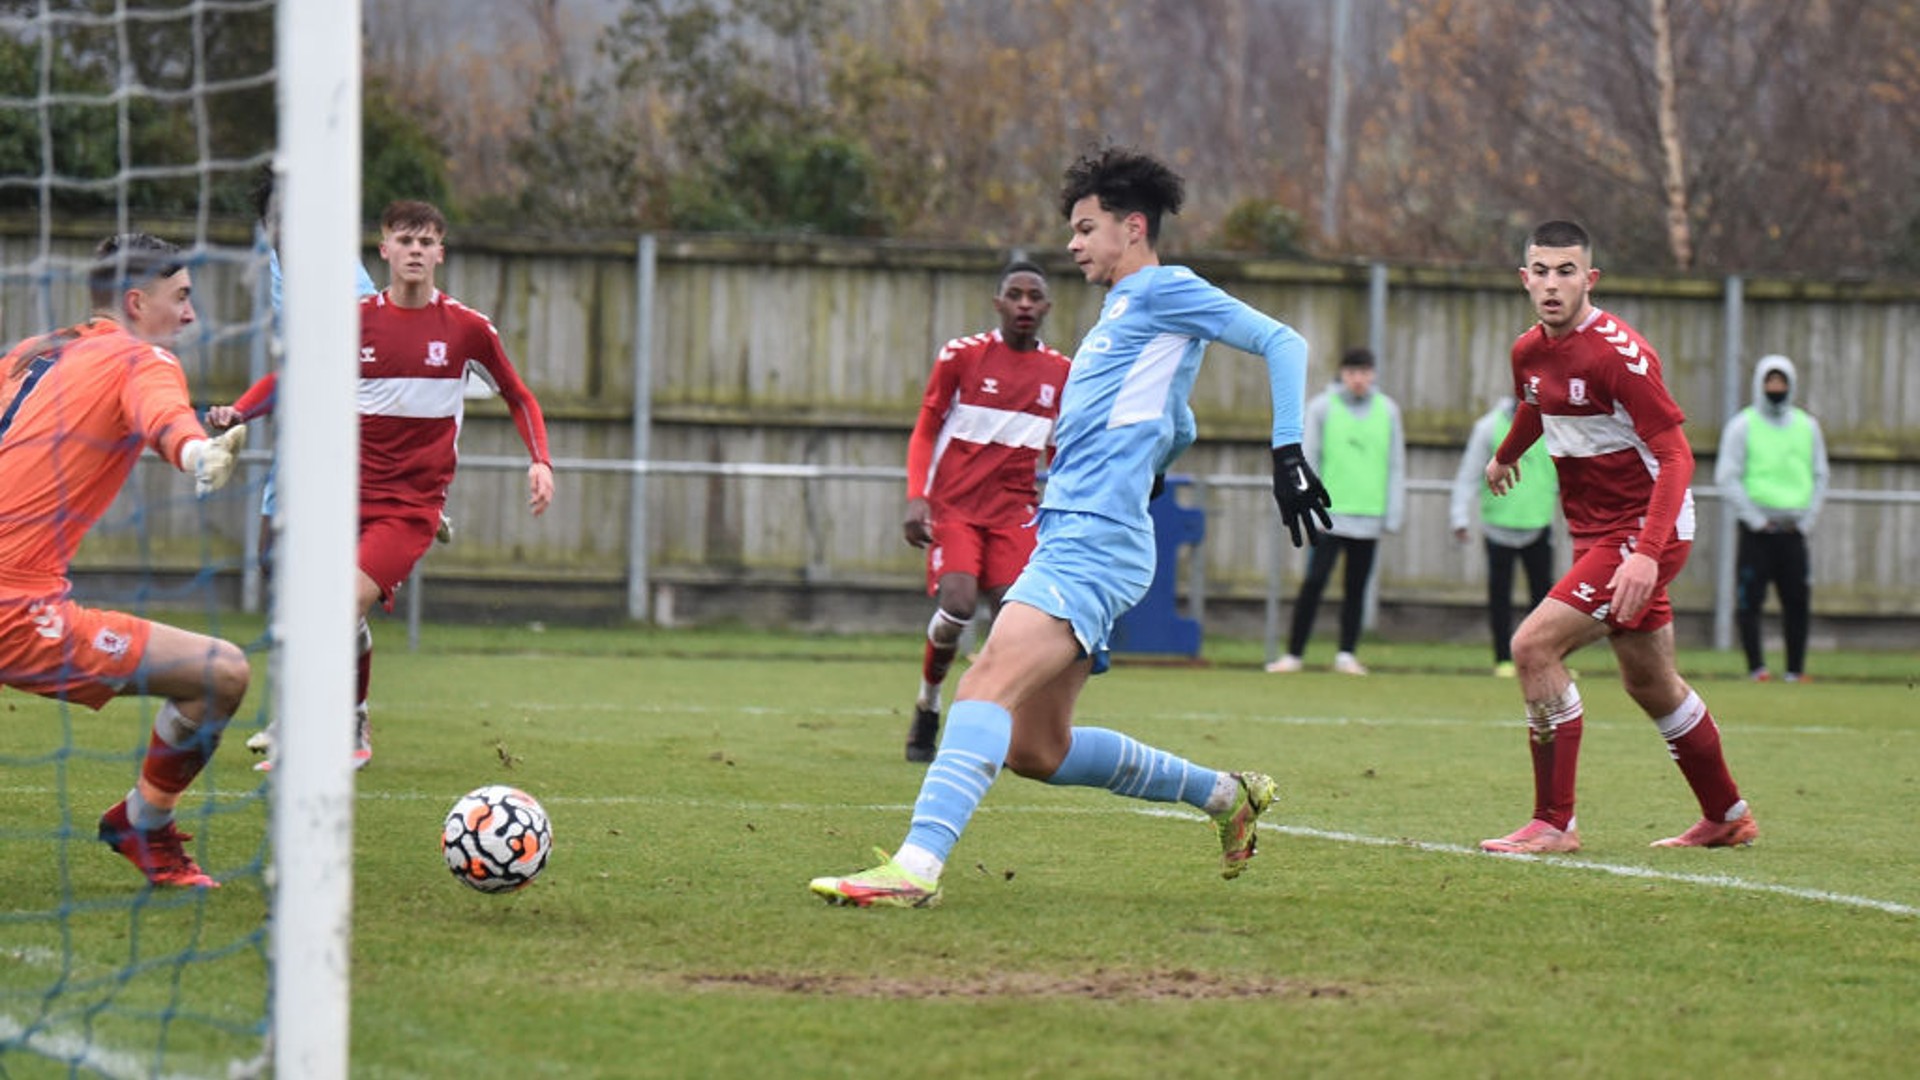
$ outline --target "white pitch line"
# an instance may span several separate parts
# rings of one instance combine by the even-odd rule
[[[1263,821],[1257,828],[1283,835],[1384,848],[1405,848],[1422,852],[1531,863],[1637,879],[1782,896],[1806,901],[1872,910],[1900,916],[1920,916],[1920,906],[1830,891],[1743,879],[1729,875],[1687,873],[1558,856],[1494,855],[1466,845],[1388,837]],[[554,805],[605,805],[646,804],[715,809],[735,808],[762,812],[836,812],[847,811],[908,814],[913,808],[907,804],[814,804],[695,801],[628,796],[542,798],[543,803]],[[1111,810],[1030,805],[982,806],[975,813],[1106,814]],[[1143,816],[1193,821],[1201,818],[1196,812],[1157,807],[1146,807],[1124,811]],[[424,800],[444,801],[443,797],[417,793],[363,794],[359,797],[401,801]]]
[[[18,1042],[26,1031],[20,1022],[0,1012],[0,1039],[22,1046],[26,1052],[75,1069],[82,1069],[110,1078],[159,1077],[163,1080],[191,1080],[195,1077],[214,1075],[171,1072],[152,1074],[146,1052],[124,1052],[101,1047],[88,1036],[66,1032],[41,1030],[26,1036],[24,1043]]]
[[[1658,870],[1641,866],[1608,863],[1568,857],[1486,853],[1475,847],[1450,843],[1386,837],[1274,823],[1260,823],[1258,829],[1285,835],[1381,848],[1404,848],[1430,853],[1469,856],[1478,859],[1496,859],[1601,873],[1613,876],[1781,896],[1814,902],[1867,909],[1902,916],[1920,916],[1920,906],[1823,890],[1754,881],[1723,874],[1701,874]],[[1194,815],[1172,810],[1149,808],[1132,811],[1137,814],[1192,820]]]
[[[1491,854],[1466,845],[1263,822],[1259,829],[1290,836],[1375,847],[1409,849],[1429,853],[1521,862],[1622,877],[1786,897],[1817,903],[1878,911],[1899,916],[1920,917],[1920,906],[1838,892],[1744,879],[1730,875],[1686,873],[1560,856]],[[911,804],[835,804],[742,802],[676,799],[641,796],[540,796],[544,805],[611,806],[658,806],[695,809],[735,809],[766,813],[833,812],[911,813]],[[1106,814],[1113,810],[1031,805],[981,806],[975,813]],[[438,793],[361,791],[356,797],[363,801],[442,803],[448,798]],[[1143,816],[1197,821],[1197,812],[1169,808],[1147,807],[1123,811]],[[42,789],[15,787],[0,789],[15,794],[33,793]]]

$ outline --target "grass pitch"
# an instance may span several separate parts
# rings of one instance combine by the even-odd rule
[[[1919,659],[1910,654],[1815,654],[1811,685],[1746,684],[1730,655],[1681,655],[1722,727],[1730,761],[1763,829],[1751,850],[1655,851],[1646,843],[1687,826],[1698,813],[1655,733],[1619,690],[1604,648],[1578,654],[1586,711],[1579,856],[1527,860],[1478,855],[1473,844],[1522,823],[1532,796],[1517,688],[1485,675],[1485,646],[1365,646],[1374,676],[1265,675],[1251,643],[1209,643],[1207,667],[1124,663],[1090,683],[1079,715],[1213,766],[1271,771],[1283,788],[1247,874],[1223,883],[1211,828],[1187,810],[1002,777],[956,851],[935,911],[864,911],[826,907],[805,890],[810,876],[860,868],[902,838],[921,770],[900,760],[920,651],[916,639],[429,628],[423,652],[407,654],[400,626],[382,625],[374,678],[375,758],[357,787],[353,962],[353,1076],[1168,1076],[1903,1076],[1920,1033],[1920,884],[1905,827],[1920,789]],[[127,787],[144,713],[125,702],[94,716],[8,693],[0,746],[0,817],[16,870],[0,897],[0,1075],[218,1075],[256,1053],[264,984],[264,799],[236,732],[183,815],[203,862],[230,884],[208,895],[143,893],[130,868],[91,839],[93,819]],[[543,877],[520,894],[481,896],[454,882],[436,850],[441,817],[463,791],[508,782],[538,796],[554,821],[555,851]]]

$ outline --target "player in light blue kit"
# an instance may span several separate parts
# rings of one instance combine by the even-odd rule
[[[1222,877],[1236,878],[1254,853],[1256,820],[1275,798],[1276,784],[1266,774],[1208,769],[1110,730],[1072,724],[1073,707],[1089,676],[1106,670],[1113,621],[1144,596],[1155,572],[1155,544],[1147,507],[1150,489],[1197,434],[1188,399],[1208,341],[1218,341],[1265,358],[1270,381],[1275,496],[1294,543],[1317,542],[1331,501],[1300,450],[1307,348],[1297,332],[1240,302],[1182,267],[1162,266],[1155,249],[1162,215],[1179,211],[1184,197],[1182,179],[1158,160],[1137,151],[1111,148],[1079,160],[1067,170],[1059,201],[1073,237],[1067,247],[1089,282],[1111,288],[1099,322],[1087,333],[1074,358],[1055,429],[1056,450],[1039,514],[1037,550],[1007,595],[980,655],[959,682],[936,757],[925,774],[904,845],[864,873],[813,879],[810,889],[832,904],[926,907],[938,902],[944,862],[1003,764],[1019,775],[1055,785],[1102,787],[1122,795],[1158,802],[1184,802],[1210,815],[1222,846]]]

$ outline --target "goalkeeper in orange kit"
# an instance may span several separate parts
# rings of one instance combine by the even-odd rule
[[[135,232],[103,240],[87,276],[93,314],[80,324],[20,343],[0,363],[0,526],[0,684],[97,709],[115,696],[140,693],[163,697],[135,787],[99,819],[99,838],[135,865],[156,886],[215,887],[218,883],[187,854],[172,814],[182,793],[205,766],[247,691],[251,672],[244,653],[232,643],[119,612],[86,608],[71,599],[70,563],[80,542],[120,492],[135,462],[148,447],[194,479],[197,493],[205,496],[228,481],[245,438],[244,425],[211,439],[193,412],[182,367],[167,347],[194,318],[190,272],[178,247],[150,235]]]

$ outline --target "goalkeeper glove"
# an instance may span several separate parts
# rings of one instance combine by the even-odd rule
[[[237,424],[215,438],[193,440],[186,445],[181,454],[181,469],[194,475],[196,496],[204,497],[226,484],[231,477],[239,454],[246,444],[247,428],[245,424]]]
[[[1300,444],[1294,443],[1272,447],[1274,495],[1284,523],[1289,530],[1293,544],[1297,547],[1302,546],[1302,528],[1304,524],[1307,543],[1318,544],[1321,530],[1330,528],[1331,522],[1327,511],[1331,504],[1330,496],[1321,481],[1304,459]],[[1315,526],[1315,516],[1320,522]]]

